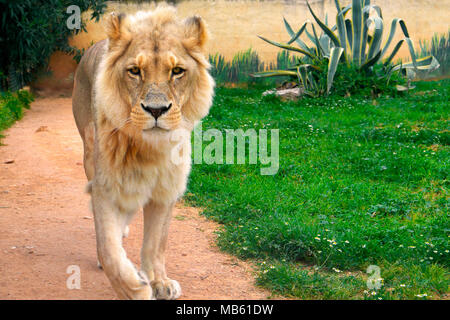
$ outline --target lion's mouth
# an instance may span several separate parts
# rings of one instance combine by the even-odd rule
[[[155,127],[143,129],[144,132],[167,132],[170,130],[157,126],[153,126]]]

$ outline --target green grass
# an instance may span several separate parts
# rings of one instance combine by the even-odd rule
[[[193,165],[186,200],[191,204],[205,208],[203,214],[222,224],[223,228],[218,233],[218,244],[222,249],[245,259],[253,259],[258,267],[256,282],[278,294],[307,299],[419,299],[442,298],[448,293],[449,279],[449,240],[450,236],[448,162],[450,158],[449,101],[450,79],[438,82],[420,82],[412,93],[397,97],[382,97],[375,100],[358,97],[331,97],[315,99],[306,98],[296,102],[282,102],[276,97],[261,97],[262,90],[218,88],[210,115],[203,121],[203,131],[209,128],[226,129],[280,129],[280,168],[275,176],[260,176],[260,165]],[[378,290],[367,289],[366,281],[369,276],[365,271],[369,265],[379,266],[384,285]]]
[[[22,118],[23,114],[23,108],[29,108],[31,103],[34,99],[32,95],[27,91],[21,90],[14,93],[8,92],[0,92],[0,144],[3,137],[1,133],[4,130],[8,128],[16,121]]]

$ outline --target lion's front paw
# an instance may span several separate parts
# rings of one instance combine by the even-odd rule
[[[151,286],[153,290],[153,294],[155,299],[160,300],[173,300],[179,298],[181,295],[181,288],[178,282],[174,280],[168,279],[166,280],[156,280],[151,282]]]

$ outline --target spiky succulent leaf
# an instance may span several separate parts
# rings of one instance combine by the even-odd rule
[[[329,94],[331,88],[333,83],[334,78],[337,68],[338,67],[340,58],[344,50],[343,48],[339,47],[335,47],[331,49],[328,67],[327,82],[327,94]]]
[[[409,38],[409,34],[405,24],[403,20],[399,18],[395,18],[391,23],[391,26],[388,38],[383,48],[382,53],[380,57],[380,59],[382,59],[386,53],[393,39],[396,32],[397,24],[399,24],[405,36],[405,37]]]
[[[300,47],[302,49],[308,52],[310,52],[311,51],[309,47],[299,38],[300,36],[306,28],[306,26],[308,22],[305,22],[303,26],[301,27],[297,33],[295,33],[290,25],[285,18],[283,18],[286,30],[291,37],[291,41],[293,38],[294,40]],[[286,44],[291,44],[292,42],[290,41]],[[298,37],[297,35],[298,32]]]
[[[372,17],[368,19],[367,24],[369,27],[371,23],[374,23],[375,27],[373,35],[369,43],[369,49],[367,59],[371,59],[379,53],[381,44],[383,31],[383,20],[379,17]],[[380,53],[379,57],[380,55],[381,57],[381,51]]]
[[[321,28],[325,34],[326,34],[330,37],[331,41],[336,45],[334,46],[340,46],[340,42],[339,40],[331,29],[318,18],[313,11],[310,6],[308,1],[306,2],[308,7],[308,8],[312,15],[315,20]]]
[[[261,36],[257,36],[261,39],[271,44],[286,50],[295,51],[303,54],[311,58],[314,58],[315,56],[309,52],[305,50],[294,47],[286,44],[280,43],[273,41],[267,39]]]
[[[293,71],[285,70],[268,70],[266,71],[258,72],[250,75],[253,77],[258,78],[266,77],[283,76],[297,76],[297,72]]]
[[[361,0],[352,0],[352,21],[351,19],[352,27],[352,45],[353,43],[352,51],[353,63],[360,67],[361,63],[361,59],[363,30],[363,9]]]

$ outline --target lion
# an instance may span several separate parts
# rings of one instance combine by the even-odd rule
[[[175,203],[184,193],[191,166],[190,153],[190,136],[195,124],[208,114],[213,98],[214,82],[209,73],[209,63],[205,56],[205,47],[208,37],[208,31],[204,21],[199,15],[179,20],[175,8],[168,6],[149,11],[140,11],[134,14],[110,14],[105,24],[107,38],[90,47],[81,59],[75,75],[73,97],[73,115],[84,146],[84,165],[94,218],[98,260],[119,299],[178,299],[182,293],[179,283],[167,276],[165,268],[165,251],[172,212]],[[122,237],[126,236],[131,218],[143,207],[144,223],[144,237],[141,252],[141,270],[137,269],[127,256],[122,244]]]

